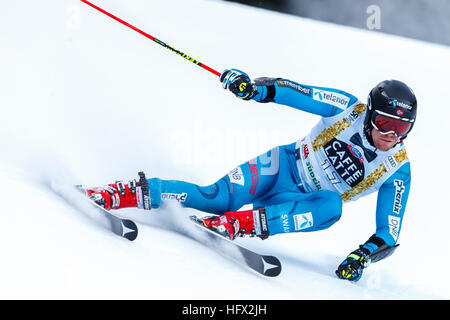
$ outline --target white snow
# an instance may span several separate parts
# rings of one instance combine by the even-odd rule
[[[277,145],[291,143],[305,135],[318,120],[316,116],[283,106],[240,101],[221,88],[217,77],[76,0],[53,0],[4,2],[0,14],[0,163],[1,227],[0,299],[450,299],[448,226],[450,219],[448,208],[448,143],[450,48],[369,31],[354,29],[218,1],[196,0],[145,1],[103,0],[94,2],[139,28],[217,70],[233,67],[246,71],[253,78],[263,76],[283,77],[306,84],[334,87],[351,92],[364,101],[370,89],[383,79],[394,78],[407,82],[417,94],[419,104],[418,121],[406,142],[412,166],[412,187],[397,251],[390,257],[369,267],[360,282],[355,284],[337,279],[333,271],[347,255],[375,231],[375,195],[345,205],[342,219],[329,229],[320,232],[279,235],[264,241],[257,239],[238,239],[241,243],[259,252],[276,255],[284,265],[280,277],[268,279],[247,271],[190,238],[184,224],[188,215],[200,212],[176,207],[148,212],[128,209],[122,213],[138,221],[139,237],[133,243],[116,236],[90,217],[70,206],[49,188],[59,183],[97,186],[123,179],[133,179],[141,169],[150,177],[185,180],[204,185],[212,183],[236,166]]]

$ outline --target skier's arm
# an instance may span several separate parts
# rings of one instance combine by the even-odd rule
[[[300,84],[283,78],[256,78],[255,83],[258,92],[252,99],[259,102],[273,102],[325,117],[335,116],[359,100],[356,97],[346,92],[337,89],[313,86]]]
[[[394,252],[398,245],[397,243],[409,193],[411,180],[410,175],[410,165],[408,161],[401,167],[387,180],[383,184],[378,191],[378,195],[376,215],[376,233],[371,236],[367,241],[356,250],[351,253],[339,266],[336,273],[339,278],[356,281],[361,277],[362,271],[369,262],[376,262],[389,256]]]
[[[283,78],[257,78],[253,83],[247,74],[237,69],[227,69],[221,74],[220,79],[224,88],[229,90],[239,98],[245,100],[254,100],[260,102],[273,102],[291,107],[325,117],[329,117],[338,114],[347,108],[355,104],[358,100],[355,96],[340,90],[329,88],[303,85]]]
[[[387,180],[383,183],[378,192],[376,215],[376,231],[375,235],[384,241],[388,246],[394,246],[397,242],[401,227],[409,193],[411,181],[410,165],[409,161],[401,167]]]

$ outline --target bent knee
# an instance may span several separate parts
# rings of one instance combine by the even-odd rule
[[[316,227],[319,229],[325,229],[329,227],[335,223],[341,218],[342,212],[342,200],[339,194],[335,192],[325,190],[321,192],[317,207],[314,216],[317,217],[317,222]]]
[[[335,214],[340,216],[342,213],[342,200],[339,194],[336,192],[331,191],[327,190],[324,190],[319,192],[315,195],[319,198],[317,199],[316,199],[318,203],[320,208],[329,212],[334,212]]]

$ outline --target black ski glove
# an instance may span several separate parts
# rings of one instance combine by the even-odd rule
[[[349,254],[345,260],[340,264],[335,272],[340,279],[345,279],[351,281],[358,281],[361,277],[364,269],[370,264],[381,260],[390,256],[395,251],[399,244],[392,246],[386,244],[384,240],[374,234],[362,245],[356,250]]]
[[[219,79],[222,83],[224,89],[228,89],[239,98],[245,100],[249,100],[253,98],[257,94],[257,90],[255,85],[251,81],[248,75],[240,70],[235,69],[227,70],[223,71]]]
[[[347,257],[338,267],[336,271],[336,275],[341,279],[345,279],[351,281],[358,281],[361,277],[364,269],[367,265],[369,261],[368,257],[370,253],[368,250],[360,246],[360,248],[350,253]]]

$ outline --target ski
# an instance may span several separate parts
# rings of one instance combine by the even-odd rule
[[[196,216],[189,216],[196,226],[205,231],[208,236],[208,241],[201,241],[206,245],[214,249],[218,249],[218,252],[228,258],[232,259],[238,263],[245,266],[262,275],[269,277],[273,277],[278,276],[281,272],[281,263],[276,257],[267,255],[262,255],[243,247],[220,234],[212,229],[205,227],[201,219]]]
[[[127,239],[128,240],[132,241],[136,239],[138,234],[138,229],[136,224],[131,220],[119,217],[113,214],[96,203],[86,195],[85,189],[80,185],[76,185],[75,188],[84,195],[81,198],[86,200],[92,207],[107,218],[110,224],[111,231],[116,234]]]

